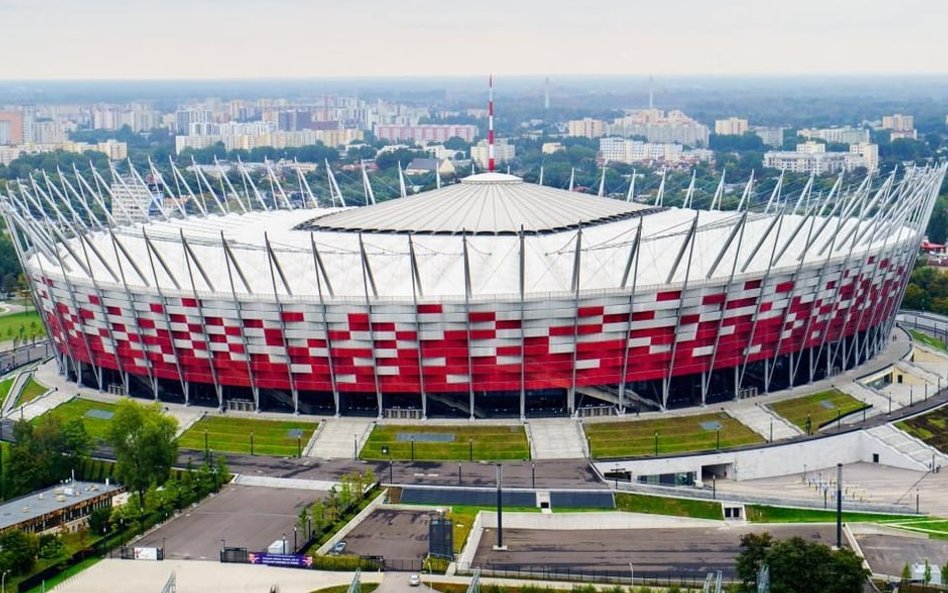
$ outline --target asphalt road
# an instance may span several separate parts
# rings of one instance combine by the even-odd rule
[[[227,455],[227,461],[230,471],[243,474],[293,478],[332,480],[352,471],[362,472],[371,467],[382,483],[453,486],[461,485],[469,487],[496,487],[496,468],[492,463],[464,462],[460,465],[456,462],[394,462],[391,466],[386,462],[369,462],[346,460],[321,460],[312,458],[294,459],[241,455]],[[532,462],[504,462],[503,467],[503,486],[511,488],[551,488],[598,489],[608,487],[601,483],[586,460],[547,460]],[[190,459],[195,465],[203,461],[203,452],[186,450],[179,457],[179,463],[183,465]]]
[[[218,560],[222,543],[229,547],[244,547],[251,551],[265,551],[270,544],[286,535],[288,553],[293,551],[293,528],[297,521],[301,509],[322,497],[323,493],[307,490],[285,489],[227,485],[217,494],[207,499],[196,507],[187,510],[180,515],[136,542],[134,546],[149,547],[165,547],[166,559]],[[298,533],[298,545],[304,542],[303,533]]]
[[[829,544],[835,541],[835,526],[831,525],[757,526],[690,528],[663,528],[628,530],[574,530],[564,531],[504,529],[504,542],[508,551],[495,551],[496,535],[494,529],[484,531],[473,563],[487,569],[526,569],[562,572],[610,572],[615,576],[629,577],[631,561],[635,577],[663,578],[669,576],[703,580],[707,573],[720,570],[726,576],[734,576],[734,562],[739,552],[740,536],[745,533],[766,531],[781,539],[799,536]]]

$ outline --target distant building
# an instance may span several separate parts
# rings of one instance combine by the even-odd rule
[[[0,111],[0,145],[19,145],[24,143],[23,116],[22,112],[16,111]]]
[[[881,129],[887,130],[904,131],[914,130],[914,116],[910,115],[895,114],[883,116],[882,121]]]
[[[878,146],[869,142],[852,144],[847,152],[827,152],[825,144],[813,141],[797,144],[796,151],[770,151],[764,154],[764,166],[796,173],[814,173],[818,175],[843,171],[850,171],[862,167],[871,170],[878,166]]]
[[[681,144],[671,143],[651,143],[614,137],[600,139],[600,152],[604,162],[614,162],[630,164],[644,162],[660,162],[672,166],[682,164],[709,161],[713,156],[712,151],[702,150],[685,150]]]
[[[419,143],[443,143],[454,137],[458,137],[467,142],[472,142],[479,132],[476,125],[448,124],[391,125],[385,124],[379,124],[374,127],[375,136],[379,139],[395,142],[408,141]]]
[[[565,151],[565,147],[562,143],[558,142],[547,142],[542,144],[541,149],[541,154],[553,154],[559,152]]]
[[[216,129],[221,133],[204,135],[198,134],[175,136],[175,147],[177,155],[189,148],[201,149],[210,147],[222,142],[227,150],[243,149],[248,150],[258,147],[286,148],[308,146],[320,143],[335,147],[345,146],[354,141],[364,140],[364,131],[356,129],[315,130],[309,129],[290,132],[276,131],[260,125],[250,129],[230,124],[222,124]],[[235,130],[250,133],[229,133]]]
[[[624,117],[615,119],[608,127],[608,134],[614,136],[631,137],[638,136],[645,137],[648,142],[659,143],[677,143],[690,146],[707,146],[710,131],[708,127],[694,120],[679,110],[672,110],[666,114],[662,111],[657,109],[628,110]]]
[[[441,176],[453,176],[456,170],[452,162],[448,159],[426,158],[414,158],[405,169],[405,174],[410,175],[426,174],[433,173],[437,170]]]
[[[119,178],[109,186],[112,197],[111,209],[113,218],[120,224],[132,224],[148,222],[152,214],[156,214],[159,210],[157,205],[163,200],[161,194],[142,184],[137,179],[129,178]]]
[[[0,532],[16,529],[26,532],[38,534],[50,532],[76,532],[87,526],[89,516],[94,510],[112,508],[114,500],[124,492],[126,488],[115,485],[85,482],[69,482],[63,485],[52,487],[18,498],[6,502],[0,506]]]
[[[567,122],[567,135],[573,137],[598,138],[606,135],[606,121],[590,118],[584,118],[580,120],[571,120]]]
[[[118,141],[113,139],[109,139],[104,142],[100,142],[96,146],[97,151],[105,154],[111,160],[116,161],[128,159],[127,143]]]
[[[905,139],[910,139],[917,140],[917,130],[913,129],[909,130],[890,130],[890,140]]]
[[[720,135],[742,135],[748,131],[749,126],[748,120],[734,117],[731,117],[726,119],[715,120],[715,134]]]
[[[842,127],[833,127],[835,128],[813,129],[803,129],[797,132],[798,135],[809,140],[822,140],[826,142],[848,144],[864,143],[871,141],[869,130],[864,128]]]
[[[754,134],[761,138],[762,142],[767,146],[768,146],[780,149],[783,145],[784,137],[784,128],[780,127],[754,127],[752,130]]]
[[[437,144],[435,145],[430,145],[424,148],[424,151],[429,154],[432,158],[441,160],[445,159],[449,159],[453,160],[464,154],[460,151],[454,150],[446,148],[445,145]]]
[[[515,157],[516,153],[514,145],[509,143],[506,139],[498,139],[495,143],[494,149],[495,163],[497,165],[512,161]],[[477,144],[470,148],[471,159],[480,167],[485,169],[488,165],[488,146],[486,141],[482,140]]]

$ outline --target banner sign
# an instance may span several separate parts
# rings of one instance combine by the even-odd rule
[[[133,556],[135,560],[143,560],[158,561],[158,548],[152,547],[135,547],[133,550]]]
[[[308,555],[288,554],[260,553],[248,553],[248,562],[252,564],[260,564],[274,566],[278,566],[302,568],[308,568],[312,567],[313,561],[312,557]]]

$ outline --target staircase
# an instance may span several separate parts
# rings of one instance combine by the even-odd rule
[[[875,415],[888,413],[889,409],[889,398],[870,388],[856,382],[852,382],[837,386],[841,391],[872,407],[866,411],[866,417],[876,416]],[[902,406],[893,399],[892,406],[893,410]]]
[[[801,430],[764,406],[756,404],[752,405],[734,406],[728,410],[730,415],[769,441],[771,437],[771,427],[773,441],[793,438],[804,434]]]
[[[870,428],[867,433],[918,464],[923,468],[931,471],[932,461],[936,466],[948,466],[948,456],[890,424]]]
[[[362,418],[340,417],[325,420],[322,427],[311,446],[307,447],[309,456],[323,459],[354,459],[363,446],[374,424],[374,419]]]
[[[529,432],[531,440],[531,447],[534,459],[582,459],[586,457],[586,446],[585,437],[581,423],[571,419],[557,418],[555,419],[533,419],[528,421]]]

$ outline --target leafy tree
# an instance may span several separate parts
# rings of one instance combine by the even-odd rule
[[[164,483],[168,478],[171,466],[177,456],[177,442],[175,436],[177,428],[177,420],[162,413],[161,407],[157,403],[146,405],[130,399],[123,399],[119,403],[108,428],[107,441],[115,453],[117,476],[130,489],[138,493],[140,506],[144,507],[145,492],[150,485]]]
[[[85,458],[89,457],[92,450],[92,438],[86,430],[85,425],[81,419],[75,418],[66,423],[62,428],[63,438],[63,442],[70,469],[74,469],[78,467],[80,461]]]
[[[20,530],[9,530],[0,534],[0,566],[17,574],[23,574],[28,572],[33,568],[39,549],[38,540],[35,535],[26,533]]]
[[[923,576],[923,581],[926,586],[931,582],[932,578],[932,571],[931,566],[928,560],[926,558]]]
[[[47,559],[57,558],[65,553],[65,546],[61,537],[57,534],[45,533],[38,536],[38,554],[40,558]]]
[[[90,515],[88,520],[89,524],[89,530],[93,533],[101,535],[107,533],[111,525],[110,519],[111,517],[111,508],[105,507],[93,510]]]
[[[908,582],[911,578],[911,571],[909,565],[906,563],[903,567],[900,577],[903,582]]]
[[[822,544],[797,537],[786,540],[775,541],[768,537],[750,534],[741,538],[741,550],[737,562],[737,570],[741,583],[741,590],[750,593],[756,590],[756,574],[760,567],[765,564],[770,568],[771,589],[772,593],[808,593],[812,591],[820,591],[824,593],[859,593],[869,573],[863,568],[860,558],[848,549],[834,551]]]

